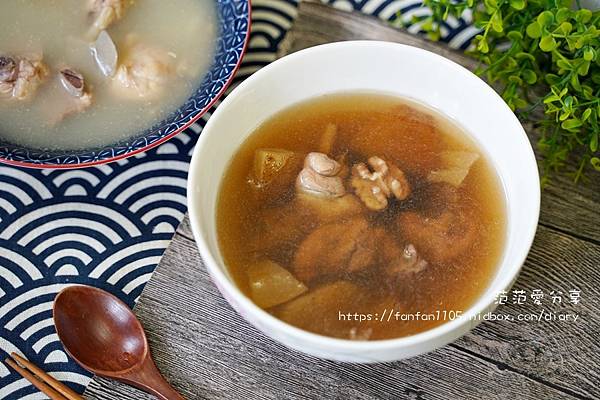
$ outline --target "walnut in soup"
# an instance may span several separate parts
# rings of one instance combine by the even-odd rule
[[[505,225],[504,195],[498,177],[484,154],[465,131],[440,113],[407,99],[367,93],[331,95],[301,103],[277,114],[257,128],[234,155],[221,183],[217,208],[217,222],[219,245],[227,267],[240,289],[258,305],[283,321],[318,334],[354,340],[380,340],[411,335],[444,323],[443,312],[461,311],[471,306],[492,279],[502,254]],[[420,313],[435,316],[427,319],[402,318]],[[382,313],[394,316],[381,322]]]
[[[127,139],[155,125],[181,106],[199,85],[213,58],[217,28],[214,0],[174,0],[167,2],[159,0],[47,0],[43,1],[24,0],[14,1],[0,13],[0,141],[40,150],[72,150],[107,146]]]

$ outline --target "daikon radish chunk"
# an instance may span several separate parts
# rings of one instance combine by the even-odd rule
[[[293,152],[281,149],[258,149],[255,154],[254,163],[254,178],[257,183],[261,185],[266,185],[273,180],[278,173],[283,170],[287,163],[294,154]]]
[[[97,64],[104,76],[109,77],[114,75],[117,67],[118,55],[117,48],[109,34],[103,30],[100,33],[97,39],[91,48],[93,54]]]
[[[465,151],[448,151],[440,153],[440,158],[443,168],[438,170],[431,171],[428,177],[429,182],[444,182],[456,187],[460,186],[469,173],[471,166],[479,159],[480,155],[476,153]]]
[[[269,308],[286,302],[294,298],[307,291],[307,287],[303,283],[299,281],[287,270],[278,264],[270,260],[262,260],[250,266],[247,271],[252,300],[259,306],[263,308]]]

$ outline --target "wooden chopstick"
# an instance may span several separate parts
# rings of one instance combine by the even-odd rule
[[[17,365],[18,364],[8,357],[5,362],[19,373],[22,377],[26,379],[34,386],[49,397],[52,400],[66,400],[67,398],[62,395],[43,382],[38,379],[32,374],[26,370]]]
[[[22,376],[34,385],[38,389],[47,395],[53,400],[82,400],[84,399],[71,389],[46,373],[34,364],[13,352],[11,356],[14,360],[9,358],[4,361]]]

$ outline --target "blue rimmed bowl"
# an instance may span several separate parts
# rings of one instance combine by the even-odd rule
[[[214,59],[208,71],[197,88],[184,104],[166,118],[152,127],[126,140],[105,147],[65,152],[58,151],[42,151],[4,142],[0,136],[0,162],[24,167],[39,168],[78,168],[107,163],[134,155],[161,144],[187,128],[204,114],[221,96],[232,81],[235,74],[241,63],[250,36],[250,0],[215,0],[218,29]]]

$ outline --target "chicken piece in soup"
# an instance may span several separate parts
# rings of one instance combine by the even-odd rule
[[[484,154],[466,132],[446,117],[422,105],[406,99],[368,93],[330,95],[296,105],[277,114],[257,128],[234,155],[221,183],[217,208],[217,226],[220,249],[229,270],[239,288],[259,306],[278,318],[297,327],[322,335],[353,340],[380,340],[412,335],[447,322],[443,317],[468,309],[484,291],[494,275],[502,255],[506,223],[504,194],[496,173]],[[426,314],[428,318],[414,318]]]

